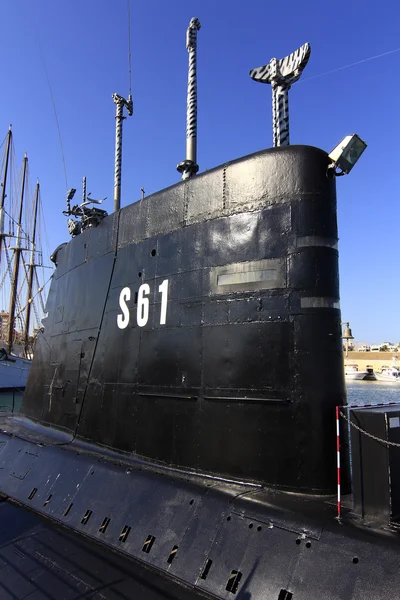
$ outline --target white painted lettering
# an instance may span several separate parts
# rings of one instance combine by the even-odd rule
[[[147,284],[142,284],[139,288],[138,292],[137,309],[137,323],[139,327],[143,327],[147,324],[149,315],[149,300],[146,296],[150,294],[150,286]]]
[[[167,308],[168,300],[168,279],[166,279],[160,285],[158,289],[162,296],[161,297],[161,302],[160,323],[161,325],[165,325],[166,323]]]
[[[119,299],[119,304],[122,314],[118,314],[117,319],[117,324],[120,329],[123,329],[127,327],[129,323],[129,310],[126,302],[130,300],[131,296],[131,292],[129,287],[124,287],[121,291]]]

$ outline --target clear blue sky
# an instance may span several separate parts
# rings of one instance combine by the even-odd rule
[[[338,199],[342,319],[349,320],[357,341],[400,341],[400,271],[399,266],[400,230],[399,137],[399,73],[400,51],[327,75],[323,73],[400,47],[400,7],[394,0],[375,2],[355,0],[337,6],[318,0],[278,2],[231,0],[195,0],[184,2],[159,0],[131,1],[131,40],[134,116],[125,121],[122,206],[139,199],[142,185],[148,194],[177,181],[176,164],[184,158],[187,61],[185,34],[190,17],[198,16],[202,25],[198,38],[199,126],[198,162],[202,170],[271,145],[271,89],[250,81],[248,70],[285,55],[308,40],[313,52],[302,79],[290,92],[291,142],[315,145],[330,151],[346,134],[357,132],[369,146],[351,175],[338,180]],[[105,208],[112,212],[115,108],[111,98],[112,92],[128,95],[127,30],[127,0],[71,0],[62,3],[51,0],[6,0],[1,7],[2,47],[0,110],[0,139],[12,122],[17,158],[28,152],[32,182],[39,176],[51,250],[68,238],[64,210],[66,186],[56,123],[38,43],[40,42],[54,97],[64,147],[68,184],[80,191],[82,175],[86,175],[93,198],[108,196]]]

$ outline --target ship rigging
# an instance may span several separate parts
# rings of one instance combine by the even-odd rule
[[[0,215],[0,344],[7,356],[22,357],[30,360],[33,355],[35,338],[41,326],[41,320],[45,312],[43,292],[50,275],[43,264],[42,237],[44,233],[44,222],[42,213],[40,193],[40,182],[36,183],[33,196],[30,191],[28,155],[24,155],[21,175],[17,178],[14,173],[15,157],[12,129],[10,125],[5,141],[5,149],[2,163],[1,180]]]

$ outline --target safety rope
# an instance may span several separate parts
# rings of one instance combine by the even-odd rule
[[[350,426],[354,428],[364,435],[374,440],[387,446],[398,447],[400,447],[400,443],[392,442],[391,441],[382,439],[366,431],[357,425],[350,419],[341,411],[339,411],[341,417],[342,417],[348,422]]]

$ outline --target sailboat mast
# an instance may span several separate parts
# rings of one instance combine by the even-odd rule
[[[28,283],[26,307],[26,315],[24,332],[23,336],[24,352],[25,357],[28,357],[29,351],[29,343],[28,345],[30,320],[32,304],[32,295],[33,279],[35,266],[35,251],[36,233],[37,217],[39,198],[40,185],[38,180],[36,185],[34,205],[34,219],[31,244],[32,242],[31,250],[28,274]]]
[[[14,328],[15,312],[16,301],[20,260],[22,250],[21,245],[22,216],[27,166],[28,159],[26,153],[23,160],[23,174],[21,191],[19,216],[17,226],[17,234],[14,252],[14,262],[11,286],[11,291],[8,326],[7,343],[7,349],[8,353],[11,353],[13,344]]]
[[[0,262],[1,260],[1,253],[4,235],[4,205],[6,194],[6,190],[8,170],[10,153],[12,139],[12,135],[11,124],[7,135],[6,156],[4,174],[2,184],[0,200]]]

